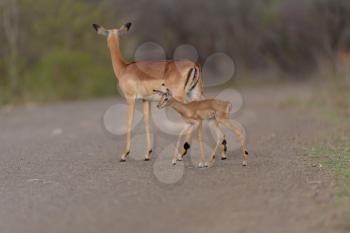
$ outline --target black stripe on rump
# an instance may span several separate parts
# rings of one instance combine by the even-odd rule
[[[185,90],[188,83],[191,76],[192,72],[194,68],[191,68],[189,71],[185,82],[184,88]]]

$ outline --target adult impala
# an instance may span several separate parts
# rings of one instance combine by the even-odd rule
[[[119,46],[119,36],[129,31],[132,23],[126,23],[118,29],[107,29],[94,23],[93,26],[97,33],[106,37],[112,61],[113,69],[120,88],[128,104],[128,116],[127,137],[124,151],[121,156],[121,162],[124,162],[130,153],[131,139],[131,134],[133,119],[135,105],[135,101],[139,99],[143,101],[144,122],[146,131],[147,145],[145,160],[149,160],[152,152],[152,145],[149,121],[150,115],[150,101],[156,100],[152,90],[158,88],[164,82],[170,90],[176,99],[182,102],[186,101],[186,97],[193,99],[201,99],[203,91],[203,86],[200,67],[191,61],[187,60],[142,61],[127,63],[122,57]]]

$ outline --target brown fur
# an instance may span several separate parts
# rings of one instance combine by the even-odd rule
[[[194,101],[187,103],[183,103],[173,98],[170,90],[163,85],[154,91],[155,92],[162,95],[158,105],[159,109],[168,106],[174,108],[181,116],[186,125],[184,129],[180,133],[177,141],[176,148],[173,158],[172,163],[176,165],[176,160],[182,160],[182,153],[179,153],[178,150],[182,136],[194,127],[198,129],[198,139],[200,146],[201,156],[201,160],[199,164],[200,167],[204,166],[205,157],[204,152],[202,127],[203,121],[208,120],[213,123],[212,127],[214,128],[218,138],[216,145],[213,150],[210,161],[205,163],[205,166],[214,162],[216,150],[220,147],[222,150],[222,159],[226,159],[226,149],[227,151],[225,136],[220,129],[218,125],[224,126],[236,134],[240,141],[242,147],[243,161],[242,165],[246,166],[248,155],[246,144],[246,140],[241,130],[233,125],[230,121],[230,116],[229,112],[231,108],[231,102],[213,99]],[[187,141],[185,143],[186,146]]]
[[[159,87],[161,83],[165,82],[179,101],[185,101],[188,94],[188,89],[184,88],[189,72],[193,69],[197,70],[197,77],[193,77],[193,79],[199,79],[198,83],[194,88],[195,98],[201,98],[203,91],[202,79],[200,75],[200,66],[188,60],[172,61],[142,61],[129,63],[125,61],[121,55],[120,50],[119,34],[128,31],[132,23],[127,23],[119,29],[114,29],[108,30],[98,25],[94,24],[93,25],[98,34],[107,36],[107,44],[109,48],[114,72],[119,84],[119,86],[128,104],[128,128],[126,144],[121,159],[124,162],[130,150],[131,140],[131,130],[136,99],[142,99],[144,106],[144,115],[147,138],[147,147],[146,160],[148,160],[150,155],[147,151],[152,151],[152,146],[149,123],[150,101],[154,99],[153,89]]]

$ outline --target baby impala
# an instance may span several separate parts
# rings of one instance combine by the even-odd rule
[[[227,150],[225,137],[219,126],[225,127],[232,131],[238,137],[242,147],[243,160],[242,165],[246,167],[248,154],[245,136],[243,134],[240,129],[236,127],[231,123],[229,113],[231,106],[231,102],[213,99],[194,101],[187,103],[183,103],[173,98],[172,94],[169,89],[165,87],[164,83],[159,90],[153,90],[154,93],[161,95],[161,98],[157,106],[158,108],[171,107],[175,109],[181,116],[186,125],[181,131],[177,140],[175,152],[172,159],[172,164],[175,165],[177,160],[182,160],[190,146],[186,141],[184,144],[185,153],[179,154],[178,150],[182,136],[187,134],[192,128],[197,128],[198,141],[200,145],[200,160],[199,167],[207,167],[215,162],[215,153],[220,146],[222,155],[221,154],[222,159],[226,159],[226,152]],[[209,162],[205,162],[205,156],[204,154],[202,124],[204,120],[208,121],[211,128],[215,131],[217,138],[217,142],[212,152]]]

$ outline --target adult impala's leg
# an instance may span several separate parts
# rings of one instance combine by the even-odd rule
[[[172,164],[175,165],[177,160],[177,158],[181,156],[178,151],[182,136],[191,128],[193,127],[189,124],[186,124],[184,128],[181,130],[177,140],[175,151],[172,159]]]
[[[121,157],[121,162],[125,162],[126,161],[126,157],[130,154],[131,138],[131,134],[132,128],[133,120],[135,105],[135,99],[133,98],[131,99],[127,99],[128,109],[128,119],[127,132],[127,136],[126,141],[125,148],[124,152]]]
[[[232,124],[229,119],[221,119],[219,122],[221,123],[235,134],[238,138],[242,147],[243,155],[243,160],[242,165],[245,166],[247,165],[248,153],[246,141],[246,139],[241,130],[242,129],[240,129]]]
[[[202,122],[199,122],[198,126],[197,131],[198,142],[200,147],[200,161],[198,167],[202,168],[203,167],[204,167],[205,160],[205,156],[204,152],[205,154],[203,143],[203,127]]]
[[[150,102],[145,100],[143,100],[143,104],[144,120],[145,128],[146,132],[147,144],[147,151],[145,157],[145,161],[151,160],[150,159],[152,151],[152,142],[150,128],[150,121],[149,123],[150,115]]]

